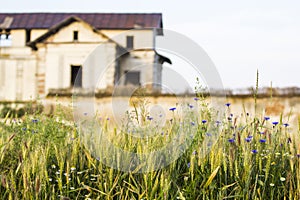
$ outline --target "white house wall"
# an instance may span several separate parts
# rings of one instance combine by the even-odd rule
[[[153,48],[154,46],[154,42],[155,31],[154,33],[153,29],[149,29],[143,30],[144,29],[139,29],[137,30],[130,30],[126,31],[122,30],[101,30],[104,34],[108,36],[118,43],[124,47],[126,47],[126,36],[133,36],[134,38],[134,49],[144,48],[142,49],[149,48]]]
[[[20,59],[16,60],[12,59],[0,59],[0,73],[1,71],[0,79],[1,77],[0,84],[0,100],[4,101],[27,100],[31,100],[36,98],[35,83],[35,72],[34,74],[36,68],[34,60],[28,60]]]
[[[123,58],[121,62],[121,67],[122,65],[121,72],[121,77],[120,84],[123,85],[125,84],[125,72],[127,71],[131,71],[140,72],[140,82],[142,85],[145,84],[153,83],[153,64],[155,56],[155,55],[154,51],[137,51],[135,52],[131,52],[131,54],[126,57]]]
[[[94,87],[99,77],[96,77],[102,69],[107,67],[110,63],[114,62],[116,54],[116,44],[108,41],[108,39],[100,34],[93,31],[91,27],[83,22],[75,22],[60,30],[59,32],[47,39],[47,41],[43,44],[38,45],[39,51],[46,57],[44,66],[46,78],[45,89],[46,94],[51,89],[64,89],[71,87],[71,65],[76,65],[83,66],[83,77],[82,83],[84,88],[89,88]],[[114,73],[114,68],[108,70],[102,87],[112,84],[113,83]],[[78,42],[73,42],[73,31],[78,31]],[[93,51],[94,56],[90,55]]]
[[[44,34],[49,30],[47,29],[32,29],[30,33],[30,37],[31,41],[33,41],[39,37]]]

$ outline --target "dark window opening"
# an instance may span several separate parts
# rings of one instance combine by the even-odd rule
[[[71,87],[82,87],[82,70],[81,66],[73,65],[71,65]]]
[[[127,36],[126,41],[126,47],[129,49],[133,49],[134,43],[134,37],[132,36]]]
[[[125,76],[125,85],[140,85],[140,72],[124,72],[126,73]]]
[[[26,43],[30,42],[31,40],[31,30],[30,29],[26,29]]]
[[[74,41],[78,41],[78,31],[73,31],[73,39]]]

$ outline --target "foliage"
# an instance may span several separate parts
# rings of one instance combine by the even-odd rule
[[[27,112],[22,118],[16,118],[12,115],[2,115],[3,119],[0,125],[0,196],[4,199],[147,199],[268,199],[300,199],[300,158],[297,139],[298,132],[291,134],[289,124],[283,122],[284,118],[277,122],[272,121],[269,117],[256,114],[253,118],[246,112],[237,116],[231,115],[231,104],[224,105],[226,111],[221,121],[214,121],[211,111],[204,99],[197,97],[192,103],[182,105],[188,114],[189,126],[185,126],[187,135],[191,126],[196,127],[194,134],[193,142],[180,158],[164,168],[146,173],[123,172],[107,167],[91,154],[83,144],[75,124],[65,119],[65,114],[61,111],[51,116],[46,116],[38,112],[31,113]],[[130,139],[118,136],[128,130],[126,124],[117,130],[112,121],[105,118],[96,117],[104,128],[105,134],[110,135],[115,144],[131,150],[145,145]],[[170,135],[156,133],[148,145],[153,148],[157,148],[162,144],[167,143],[172,135],[172,131],[184,122],[180,117],[178,109],[173,108],[167,111],[174,113],[172,119],[163,127]],[[129,121],[140,119],[143,124],[151,122],[152,118],[147,116],[145,104],[140,110],[136,108],[133,116],[129,116]],[[212,149],[203,156],[202,150],[204,145],[210,145]],[[204,144],[204,141],[213,137],[218,138],[217,142]]]

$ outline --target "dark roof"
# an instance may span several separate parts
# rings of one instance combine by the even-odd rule
[[[59,23],[64,20],[73,16],[81,19],[88,23],[97,29],[132,29],[138,26],[144,28],[163,28],[162,21],[162,14],[158,13],[0,13],[0,24],[4,22],[6,17],[12,17],[12,21],[7,29],[48,29]]]

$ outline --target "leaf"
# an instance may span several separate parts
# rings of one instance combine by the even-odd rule
[[[207,181],[204,186],[204,188],[207,188],[211,183],[214,178],[217,174],[219,170],[220,166],[218,166],[212,173],[209,177]]]

